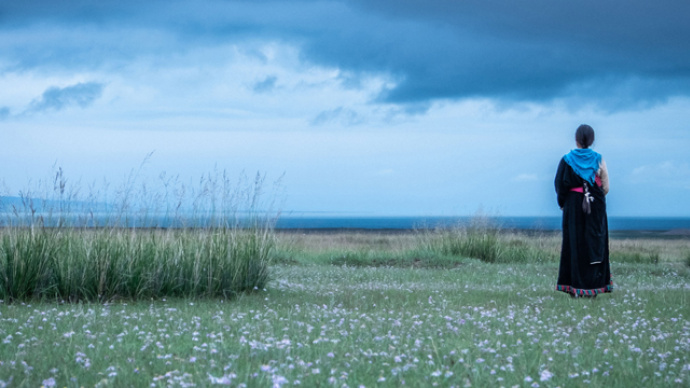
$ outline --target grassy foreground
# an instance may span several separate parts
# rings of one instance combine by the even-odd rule
[[[548,256],[516,263],[503,263],[500,254],[494,263],[438,253],[435,249],[420,247],[418,236],[363,234],[279,235],[277,264],[272,267],[272,278],[265,290],[232,299],[176,299],[98,304],[0,303],[0,386],[156,386],[367,386],[503,386],[507,387],[648,386],[684,387],[690,385],[690,271],[684,263],[689,241],[611,241],[621,260],[611,262],[616,290],[592,300],[575,300],[553,290],[559,264]],[[557,247],[557,237],[509,237],[505,244],[549,252]],[[636,256],[635,252],[653,252]]]

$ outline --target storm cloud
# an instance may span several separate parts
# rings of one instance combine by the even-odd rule
[[[333,67],[357,76],[383,75],[393,80],[392,86],[382,89],[375,101],[405,105],[448,99],[489,98],[505,102],[518,101],[548,102],[559,99],[603,103],[611,110],[657,104],[675,96],[690,96],[690,25],[685,19],[690,13],[690,3],[680,0],[608,2],[589,0],[574,2],[555,2],[550,0],[506,1],[482,0],[425,2],[420,0],[340,1],[229,1],[208,0],[194,3],[180,1],[150,1],[143,4],[134,1],[62,2],[58,5],[50,1],[4,3],[0,8],[2,48],[9,55],[3,66],[17,68],[53,66],[88,67],[116,66],[143,55],[162,55],[243,40],[275,41],[296,46],[304,62]],[[8,38],[38,23],[45,25],[43,36],[26,37],[20,42]],[[256,83],[257,92],[273,85],[268,78],[268,84]],[[78,39],[66,39],[75,31],[79,32]]]

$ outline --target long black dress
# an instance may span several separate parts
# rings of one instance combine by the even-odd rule
[[[563,158],[559,164],[555,180],[555,186],[558,204],[563,210],[562,228],[562,243],[559,273],[556,289],[570,294],[574,296],[595,296],[600,293],[611,292],[613,288],[609,259],[609,247],[608,224],[606,210],[606,199],[603,190],[597,185],[590,185],[589,191],[594,199],[590,204],[592,213],[588,214],[583,211],[583,193],[570,190],[582,186],[584,181]]]

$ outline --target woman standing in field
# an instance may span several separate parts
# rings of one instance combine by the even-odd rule
[[[562,245],[557,290],[565,292],[574,297],[595,297],[600,293],[609,292],[613,290],[609,261],[608,226],[605,197],[609,190],[609,184],[607,167],[601,155],[589,148],[594,141],[594,131],[591,126],[582,124],[578,127],[575,137],[577,147],[561,159],[555,179],[555,186],[558,204],[563,211],[562,228]]]

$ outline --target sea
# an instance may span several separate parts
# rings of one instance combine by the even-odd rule
[[[561,230],[561,216],[490,216],[484,215],[462,216],[385,216],[360,213],[305,212],[285,211],[278,212],[250,212],[261,219],[275,221],[275,228],[280,230],[407,230],[464,227],[476,225],[511,230],[555,231]],[[59,223],[82,227],[103,227],[115,224],[128,227],[159,228],[207,227],[218,223],[219,216],[212,217],[201,215],[210,213],[181,211],[179,216],[153,211],[134,212],[123,215],[106,205],[98,203],[69,202],[65,203],[50,200],[28,199],[32,206],[36,203],[36,208],[29,210],[24,203],[28,201],[19,197],[0,196],[0,227],[27,225],[40,218],[43,226],[54,226]],[[682,235],[690,235],[690,217],[623,217],[608,215],[609,231],[675,231]],[[246,220],[249,213],[240,211],[234,214],[220,219]],[[57,213],[56,208],[75,208],[74,212]],[[79,208],[89,208],[88,212],[78,212]]]
[[[250,216],[239,214],[229,217],[208,217],[197,215],[177,217],[161,214],[138,214],[114,218],[111,213],[93,213],[88,215],[49,213],[28,213],[19,215],[0,211],[0,227],[33,225],[37,222],[44,226],[70,225],[80,227],[108,227],[114,225],[121,227],[152,228],[203,228],[226,225],[228,221],[241,226],[253,225],[257,220],[264,224],[272,224],[276,230],[359,230],[366,231],[381,230],[398,231],[479,226],[504,230],[543,231],[557,231],[561,229],[561,217],[516,217],[502,216],[498,217],[456,216],[403,216],[331,215],[258,215]],[[690,217],[609,217],[609,231],[673,231],[677,234],[690,236]]]

